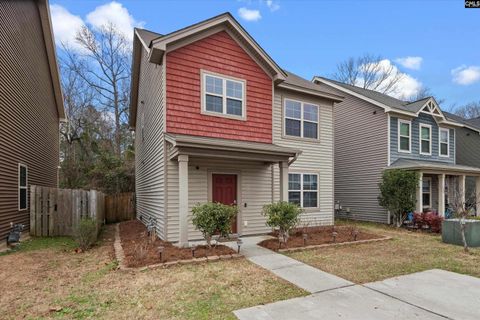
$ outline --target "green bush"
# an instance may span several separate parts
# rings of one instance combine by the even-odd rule
[[[73,231],[74,239],[80,249],[84,251],[88,250],[96,241],[98,235],[97,230],[97,226],[95,220],[88,218],[81,218],[77,226],[75,226]]]
[[[211,240],[213,235],[217,233],[221,236],[225,237],[229,237],[233,220],[236,215],[238,210],[236,206],[232,206],[216,203],[209,202],[204,204],[198,204],[192,208],[192,222],[196,229],[200,231],[206,241],[209,248],[211,247]]]
[[[398,169],[388,170],[383,172],[381,184],[379,184],[380,194],[378,198],[380,206],[381,206],[390,211],[393,215],[396,222],[397,226],[401,225],[405,219],[407,214],[414,211],[416,204],[416,189],[418,186],[419,176],[417,172]]]
[[[288,240],[290,230],[296,227],[299,221],[299,217],[303,210],[297,204],[282,201],[274,203],[265,205],[263,208],[263,215],[267,218],[266,222],[267,226],[278,229],[279,233],[279,240],[283,239],[283,241],[285,244]]]

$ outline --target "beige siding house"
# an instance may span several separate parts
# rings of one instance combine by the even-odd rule
[[[320,225],[333,224],[333,104],[342,100],[340,95],[321,91],[318,86],[280,68],[230,14],[226,13],[166,35],[139,29],[135,29],[131,101],[131,126],[135,130],[137,213],[141,222],[154,224],[160,238],[185,246],[191,240],[201,239],[201,235],[191,223],[191,209],[196,204],[211,201],[238,205],[239,212],[232,227],[235,234],[242,235],[262,234],[269,231],[261,212],[264,205],[278,200],[293,201],[304,207],[306,212],[302,218]]]
[[[48,4],[47,1],[0,1],[0,128],[0,238],[4,239],[10,228],[11,223],[29,224],[29,203],[28,194],[30,185],[56,187],[58,179],[59,153],[59,122],[65,117],[61,92]]]

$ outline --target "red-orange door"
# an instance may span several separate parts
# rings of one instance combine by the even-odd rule
[[[224,204],[230,205],[237,204],[237,176],[230,174],[212,174],[212,202],[218,202]],[[237,234],[237,218],[236,216],[232,224],[232,232]]]

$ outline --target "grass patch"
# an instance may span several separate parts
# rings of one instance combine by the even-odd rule
[[[324,248],[316,250],[288,253],[287,255],[325,271],[332,273],[356,283],[363,283],[381,280],[392,277],[435,268],[480,277],[480,249],[472,249],[470,254],[465,254],[462,247],[442,243],[440,235],[414,232],[374,223],[352,222],[338,221],[338,225],[353,224],[368,232],[389,236],[394,240],[339,247]]]
[[[6,255],[18,252],[26,252],[46,249],[58,251],[69,251],[75,249],[76,245],[73,239],[69,237],[34,237],[22,242],[17,246],[14,249],[0,253],[0,256]]]

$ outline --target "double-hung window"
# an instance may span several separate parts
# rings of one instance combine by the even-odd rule
[[[449,157],[449,139],[450,131],[449,129],[441,128],[439,130],[439,155],[443,157]]]
[[[287,99],[285,99],[284,107],[285,123],[285,136],[292,136],[306,138],[318,139],[319,111],[318,105]]]
[[[288,187],[289,191],[288,194],[289,202],[298,204],[302,207],[307,208],[314,208],[318,207],[318,174],[294,173],[290,173],[289,176]]]
[[[399,119],[398,126],[398,150],[401,152],[411,152],[411,122],[409,121]]]
[[[430,208],[431,206],[432,185],[432,181],[430,177],[424,177],[422,181],[422,198],[423,208]]]
[[[28,199],[27,195],[28,189],[28,171],[27,166],[23,165],[24,164],[19,164],[18,169],[18,209],[21,210],[26,210],[28,206],[27,203]]]
[[[432,129],[430,125],[422,124],[420,124],[420,154],[425,155],[431,155],[431,151],[432,145],[431,146],[432,134],[431,129]]]
[[[213,115],[222,116],[244,120],[246,117],[246,108],[245,103],[246,99],[245,86],[245,80],[235,79],[230,77],[213,74],[206,72],[202,72],[202,113]]]

